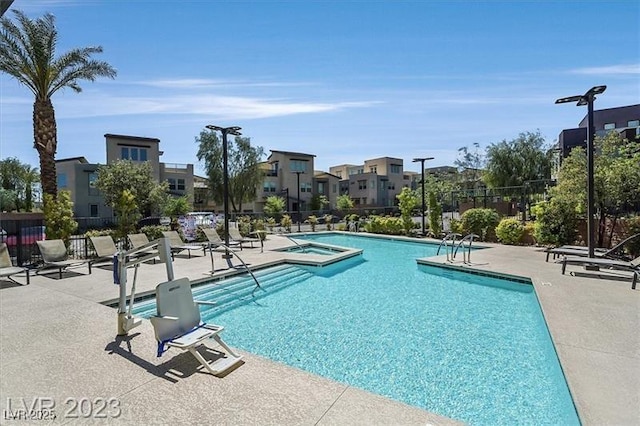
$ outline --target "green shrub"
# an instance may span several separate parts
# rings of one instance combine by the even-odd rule
[[[628,234],[624,238],[640,233],[640,215],[631,217],[627,219],[627,228]],[[635,239],[635,240],[627,244],[625,248],[628,252],[633,258],[640,256],[640,239]]]
[[[463,229],[461,220],[454,218],[453,217],[450,221],[450,232],[461,234],[463,233]]]
[[[482,241],[492,240],[495,234],[495,228],[499,222],[499,216],[496,210],[492,209],[477,208],[473,209],[469,209],[462,214],[461,221],[463,233],[468,234],[472,233],[478,235]]]
[[[140,232],[146,235],[150,241],[158,239],[163,237],[162,232],[170,230],[169,226],[157,225],[148,225],[140,228]]]
[[[379,234],[400,235],[405,234],[405,224],[402,218],[385,216],[387,217],[372,215],[365,225],[365,229],[367,232]]]
[[[329,232],[332,228],[332,225],[333,215],[329,214],[325,214],[323,217],[325,222],[327,232],[328,230]]]
[[[283,226],[287,232],[291,232],[292,222],[290,215],[286,214],[284,214],[281,219],[281,226]]]
[[[270,217],[266,219],[266,224],[269,230],[269,231],[273,232],[274,228],[276,225],[276,220],[274,217]]]
[[[317,223],[318,223],[318,219],[316,215],[310,215],[305,222],[306,223],[310,224],[312,232],[315,232]]]
[[[518,219],[510,218],[502,219],[495,229],[496,236],[499,241],[504,244],[513,245],[520,243],[524,234],[524,225]]]
[[[69,241],[71,236],[78,226],[78,224],[73,218],[73,205],[69,191],[58,191],[57,199],[55,199],[49,194],[44,194],[44,207],[43,211],[46,228],[46,233],[47,239],[62,239],[67,247],[69,247]]]
[[[429,192],[428,200],[429,216],[429,226],[431,233],[434,237],[439,237],[442,231],[442,209],[441,205],[437,201],[436,194],[433,192]]]
[[[577,234],[578,217],[575,202],[553,198],[551,201],[538,203],[534,210],[536,215],[535,230],[535,238],[541,244],[558,246],[566,244],[571,244],[575,241]]]

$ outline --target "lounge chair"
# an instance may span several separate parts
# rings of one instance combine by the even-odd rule
[[[29,270],[26,268],[13,266],[8,249],[6,243],[0,243],[0,277],[5,277],[17,284],[21,284],[14,280],[12,276],[23,273],[26,273],[26,285],[30,284],[30,279]]]
[[[225,241],[222,239],[214,228],[201,228],[202,231],[207,238],[205,250],[209,249],[212,250],[225,245]],[[241,243],[231,240],[229,242],[229,247],[231,248],[235,246],[240,246]]]
[[[190,254],[191,250],[203,250],[203,245],[197,245],[185,244],[182,240],[180,236],[177,231],[163,231],[162,233],[164,237],[168,238],[170,244],[172,256],[185,250],[189,251],[188,252],[188,258],[192,257]]]
[[[253,248],[253,244],[254,242],[258,242],[262,241],[258,238],[244,237],[240,234],[239,229],[230,227],[229,230],[229,237],[234,241],[239,243],[241,248],[243,243],[247,243],[247,242],[251,243],[251,247]]]
[[[38,273],[43,270],[53,268],[58,269],[60,279],[62,279],[62,271],[71,266],[84,265],[85,261],[72,260],[68,258],[67,249],[62,239],[55,239],[53,240],[48,240],[36,241],[43,260],[43,266],[38,269]]]
[[[609,249],[599,248],[595,248],[594,255],[598,257],[616,259],[621,260],[619,253],[623,250],[624,246],[630,242],[640,238],[640,234],[634,234]],[[550,254],[553,254],[554,259],[559,255],[584,257],[588,257],[588,247],[578,246],[562,246],[560,247],[548,249],[546,253],[546,261],[548,262]]]
[[[173,347],[189,351],[202,365],[206,370],[215,375],[221,374],[241,361],[242,356],[235,354],[229,346],[224,343],[219,335],[223,330],[223,326],[203,323],[200,316],[200,311],[197,304],[213,304],[213,302],[194,301],[190,283],[187,277],[159,284],[156,288],[156,299],[157,315],[150,318],[158,344],[157,356],[160,357],[169,348]],[[213,338],[226,352],[226,356],[219,358],[212,362],[207,362],[197,349],[208,338]]]
[[[97,257],[89,260],[88,263],[89,273],[91,273],[91,269],[93,264],[109,261],[109,262],[113,262],[113,256],[117,254],[118,250],[111,236],[100,236],[90,237],[90,240],[95,250]]]
[[[145,245],[150,243],[150,242],[146,234],[142,233],[135,234],[128,234],[127,237],[132,248],[138,248]],[[153,253],[153,250],[146,251],[140,252],[136,256],[142,256]],[[156,262],[156,258],[152,258],[153,264],[157,263]]]
[[[640,257],[630,261],[602,258],[575,257],[567,256],[562,259],[562,274],[565,274],[566,266],[569,265],[578,265],[604,267],[608,269],[628,271],[633,272],[632,285],[632,289],[636,289],[636,284],[640,275]]]

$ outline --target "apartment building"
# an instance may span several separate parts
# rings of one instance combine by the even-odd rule
[[[299,194],[300,211],[308,210],[310,202],[314,192],[314,161],[315,155],[288,151],[271,150],[266,162],[261,165],[265,175],[262,188],[257,188],[256,200],[249,211],[258,212],[264,211],[264,204],[267,197],[276,195],[286,199],[286,211],[298,211],[298,196]]]
[[[396,205],[397,201],[396,197],[405,186],[409,187],[411,183],[410,176],[404,173],[402,159],[390,157],[382,157],[363,161],[363,165],[344,164],[330,167],[329,173],[340,178],[339,184],[339,195],[348,194],[356,206],[379,207],[386,207]]]
[[[119,160],[130,160],[136,162],[148,162],[151,166],[153,178],[158,182],[168,181],[169,187],[169,194],[176,196],[188,196],[190,202],[194,202],[194,183],[193,164],[162,163],[159,158],[164,153],[159,149],[160,139],[152,138],[111,134],[105,134],[107,161],[107,165]],[[112,209],[104,204],[104,198],[100,192],[95,186],[99,164],[89,163],[85,157],[56,160],[58,188],[70,191],[76,217],[108,217],[113,215]]]
[[[77,217],[111,217],[113,214],[112,208],[104,203],[104,198],[100,192],[95,186],[95,182],[97,178],[97,170],[100,165],[89,163],[85,157],[74,157],[72,158],[62,159],[56,160],[57,178],[57,183],[58,189],[69,191],[73,203],[74,215]]]
[[[593,114],[595,134],[601,136],[611,131],[618,131],[625,139],[634,139],[640,135],[640,104],[597,110]],[[587,131],[588,123],[588,115],[585,115],[576,128],[562,130],[559,135],[557,148],[562,158],[566,158],[574,147],[578,146],[586,148]]]

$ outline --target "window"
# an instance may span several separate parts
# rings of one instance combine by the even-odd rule
[[[402,165],[392,164],[390,166],[390,172],[393,173],[398,174],[402,173]]]
[[[370,166],[370,173],[377,173],[377,166]]]
[[[307,168],[307,161],[299,160],[290,160],[290,168],[292,172],[298,172],[296,171],[302,172],[306,172]]]
[[[320,194],[324,194],[325,192],[325,183],[323,182],[318,182],[318,193]]]
[[[628,127],[639,127],[640,125],[640,120],[630,120],[632,121],[628,121]]]
[[[304,182],[306,183],[301,183],[301,186],[300,191],[303,192],[312,192],[312,187],[311,183],[308,183]]]
[[[358,189],[360,190],[367,189],[367,181],[365,180],[358,180]]]
[[[367,204],[367,199],[368,198],[364,197],[362,199],[362,204],[365,205]]]
[[[333,184],[332,187],[332,193],[336,193],[337,191],[337,184]]]
[[[168,178],[170,179],[167,179],[169,186],[169,190],[176,190],[176,180],[172,178]]]
[[[353,204],[356,205],[360,205],[360,198],[354,198],[356,199],[352,199]]]
[[[91,204],[89,205],[90,211],[90,217],[99,217],[98,210],[98,205],[96,204]]]
[[[361,168],[357,169],[357,174],[363,174],[364,172],[364,168]]]
[[[88,173],[88,191],[89,195],[99,195],[99,192],[97,188],[96,189],[97,173],[95,172],[92,172]]]
[[[58,188],[67,188],[67,175],[64,173],[59,173],[57,176],[57,184]]]
[[[134,161],[147,161],[147,148],[129,147],[121,147],[121,159],[126,159]]]
[[[604,125],[604,129],[607,130],[611,130],[616,128],[616,124],[614,123],[605,123]]]
[[[88,178],[89,188],[92,189],[96,188],[97,175],[98,174],[94,172],[90,172],[88,175]]]
[[[276,192],[276,183],[274,182],[264,182],[263,185],[263,191],[266,192]]]
[[[371,181],[371,188],[374,189],[375,189],[375,185],[376,181],[377,180],[373,179]]]
[[[335,174],[338,178],[342,179],[342,173],[340,172],[336,172]]]
[[[388,187],[389,190],[395,190],[395,183],[390,181]]]
[[[177,182],[177,190],[182,191],[186,190],[185,189],[185,179],[178,179]]]

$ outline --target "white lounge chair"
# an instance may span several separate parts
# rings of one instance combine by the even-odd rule
[[[62,271],[71,266],[82,265],[86,261],[72,260],[68,258],[67,249],[62,239],[55,239],[53,240],[48,240],[36,241],[43,260],[43,266],[39,268],[38,273],[43,270],[51,268],[57,268],[59,273],[59,278],[62,279]]]
[[[6,243],[0,243],[0,277],[5,277],[17,284],[21,284],[14,280],[12,276],[23,273],[26,273],[26,285],[30,284],[30,279],[29,270],[26,268],[13,266],[8,249]]]
[[[164,237],[168,238],[170,244],[172,256],[185,250],[189,251],[188,252],[188,258],[192,257],[190,254],[191,250],[203,250],[203,246],[199,245],[185,244],[182,240],[180,236],[177,231],[163,231],[162,233]]]
[[[190,282],[186,277],[175,280],[162,283],[156,287],[156,297],[157,315],[150,318],[158,344],[157,356],[160,357],[169,348],[173,347],[188,351],[199,361],[206,370],[215,375],[221,374],[237,364],[241,361],[242,356],[234,353],[231,348],[224,343],[219,335],[223,330],[223,326],[202,323],[199,309],[196,303],[203,304],[210,304],[214,302],[194,302]],[[208,338],[213,338],[226,352],[226,356],[219,358],[212,362],[208,362],[196,349]]]
[[[240,244],[241,249],[242,248],[242,244],[247,242],[251,243],[251,247],[253,248],[253,244],[254,242],[258,242],[262,241],[258,238],[245,237],[241,235],[238,229],[230,227],[229,232],[229,237],[234,241]]]
[[[632,289],[636,289],[636,284],[640,276],[640,256],[631,261],[627,261],[603,258],[599,257],[594,258],[582,257],[573,257],[569,256],[562,259],[562,274],[565,274],[566,266],[569,265],[586,265],[602,267],[604,268],[618,270],[629,271],[633,273],[632,284]]]
[[[90,237],[90,240],[93,246],[96,253],[97,257],[89,260],[88,263],[89,273],[91,273],[91,269],[93,264],[105,262],[113,262],[113,257],[117,252],[118,250],[111,236],[98,236]]]

